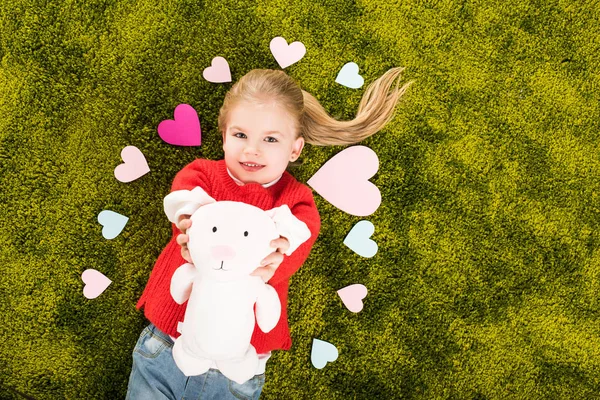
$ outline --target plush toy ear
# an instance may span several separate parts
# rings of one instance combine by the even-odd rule
[[[202,188],[198,186],[191,190],[180,190],[169,193],[164,199],[164,210],[170,222],[177,224],[178,220],[181,215],[191,215],[200,207],[207,204],[214,203],[216,200],[207,194]]]
[[[284,205],[265,211],[267,214],[274,222],[279,235],[284,237],[289,241],[290,245],[289,249],[283,254],[290,255],[303,243],[310,238],[311,232],[305,223],[294,216],[287,205]]]

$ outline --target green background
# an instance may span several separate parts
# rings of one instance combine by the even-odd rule
[[[0,13],[0,398],[20,398],[17,391],[37,399],[117,399],[125,396],[133,346],[146,323],[135,307],[155,260],[172,233],[161,206],[175,173],[196,157],[222,159],[221,139],[216,127],[218,111],[229,84],[212,84],[201,77],[214,56],[226,57],[235,81],[253,68],[279,68],[268,47],[275,35],[306,44],[307,56],[284,70],[321,101],[327,111],[338,119],[353,119],[365,87],[393,66],[406,66],[404,81],[415,81],[397,110],[396,117],[380,132],[361,143],[377,152],[381,169],[371,180],[382,192],[382,205],[368,218],[349,216],[314,193],[322,219],[322,231],[307,262],[291,280],[289,311],[294,346],[287,352],[276,352],[269,362],[263,399],[373,399],[402,398],[489,399],[596,398],[600,391],[600,255],[599,244],[600,48],[599,6],[593,2],[561,1],[232,1],[27,1],[1,0]],[[170,146],[158,137],[156,128],[181,103],[189,103],[199,112],[203,134],[202,147],[189,148]],[[364,218],[374,223],[379,252],[371,259],[362,258],[341,243],[353,225]],[[131,183],[119,183],[112,174],[126,145],[136,145],[146,157],[152,172]],[[306,147],[301,158],[305,164],[290,171],[304,183],[328,160],[345,147]],[[91,301],[82,296],[81,273],[92,267],[114,281],[100,297]],[[353,314],[344,307],[335,291],[354,282],[364,284],[369,290],[362,313]],[[106,208],[130,217],[125,230],[114,240],[103,239],[97,215]],[[319,371],[310,364],[312,338],[327,340],[339,348],[339,358]],[[334,82],[341,66],[356,61],[366,82],[362,89],[352,90]]]

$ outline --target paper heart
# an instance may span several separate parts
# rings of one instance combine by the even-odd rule
[[[352,250],[361,256],[369,258],[374,256],[377,253],[378,247],[377,243],[370,239],[371,235],[373,234],[375,229],[373,224],[369,221],[363,220],[354,225],[344,240],[343,243]]]
[[[311,354],[311,361],[314,367],[318,369],[322,369],[329,362],[335,361],[338,357],[338,349],[332,344],[328,342],[317,339],[313,339],[313,344]]]
[[[364,83],[364,79],[359,73],[359,68],[357,64],[353,62],[349,62],[344,65],[339,72],[336,78],[335,82],[350,88],[356,89],[362,87]]]
[[[272,39],[270,43],[270,49],[274,57],[282,69],[283,69],[299,61],[306,53],[306,48],[304,44],[298,41],[296,41],[288,45],[286,40],[282,37],[279,36]]]
[[[118,181],[127,183],[136,180],[150,171],[150,169],[142,152],[136,146],[126,146],[121,152],[121,158],[123,159],[124,163],[117,166],[114,171],[114,175]]]
[[[231,76],[230,69],[228,63],[225,58],[219,56],[212,59],[211,66],[204,69],[203,72],[203,77],[208,81],[214,83],[218,83],[231,82]]]
[[[105,239],[113,239],[117,237],[121,232],[124,228],[127,223],[129,218],[113,211],[105,210],[100,212],[98,216],[98,221],[103,227],[102,234]]]
[[[165,120],[160,123],[157,128],[159,135],[163,141],[172,145],[181,146],[197,146],[201,145],[201,128],[199,118],[197,113],[193,107],[187,104],[179,104],[174,111],[174,120]]]
[[[362,300],[366,297],[367,293],[367,289],[364,285],[360,284],[353,284],[337,291],[337,292],[345,306],[352,312],[356,313],[360,312],[363,308],[363,304]]]
[[[352,215],[359,216],[367,216],[376,211],[381,202],[381,195],[379,189],[372,183],[368,181],[378,170],[379,164],[378,158],[374,151],[364,146],[352,146],[338,153],[323,165],[307,182],[313,189],[329,202],[340,209]]]
[[[85,297],[89,299],[93,299],[97,297],[105,291],[108,286],[113,282],[104,275],[98,271],[94,269],[87,269],[82,273],[81,277],[85,285],[83,289],[83,293]]]

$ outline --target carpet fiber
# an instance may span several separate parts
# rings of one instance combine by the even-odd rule
[[[294,344],[289,352],[276,352],[268,363],[263,399],[498,399],[593,398],[600,392],[600,180],[600,66],[600,11],[594,2],[548,1],[224,1],[66,1],[0,0],[0,397],[10,399],[117,399],[125,396],[133,346],[146,322],[135,306],[157,257],[171,235],[161,204],[177,171],[197,157],[222,159],[221,139],[216,127],[219,108],[230,84],[212,84],[203,79],[202,72],[216,55],[227,58],[235,81],[253,68],[279,68],[268,47],[276,35],[306,44],[307,56],[285,70],[339,119],[353,119],[365,87],[393,66],[406,66],[404,81],[415,80],[398,108],[395,118],[380,132],[361,143],[377,152],[381,167],[372,180],[382,192],[382,205],[368,218],[349,216],[314,193],[322,219],[322,231],[307,262],[291,280],[289,315]],[[202,147],[189,148],[170,146],[157,137],[156,127],[181,103],[189,103],[199,112],[203,133]],[[152,172],[132,183],[119,183],[112,174],[126,145],[136,145],[146,156]],[[362,218],[373,222],[379,251],[373,258],[362,258],[341,243],[348,232]],[[304,164],[289,171],[304,183],[342,147],[306,147],[301,157]],[[99,270],[114,282],[94,301],[83,298],[81,275],[88,267]],[[349,313],[335,291],[353,283],[363,283],[369,291],[363,312]],[[131,218],[123,232],[113,240],[103,239],[97,215],[107,208]],[[328,341],[339,349],[339,358],[319,371],[310,364],[312,338]],[[334,82],[342,65],[356,61],[366,82],[362,89],[349,89]]]

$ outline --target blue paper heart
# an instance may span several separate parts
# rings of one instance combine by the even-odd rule
[[[102,234],[105,239],[113,239],[117,237],[121,232],[124,228],[127,223],[129,218],[113,211],[105,210],[100,212],[98,216],[98,221],[103,227]]]
[[[343,242],[346,246],[361,256],[369,258],[374,256],[378,250],[378,244],[369,238],[373,234],[375,229],[373,224],[369,221],[363,220],[357,223],[351,230],[346,237]]]
[[[318,369],[322,369],[329,362],[335,361],[338,357],[338,351],[336,347],[332,344],[328,342],[317,339],[313,339],[313,344],[311,354],[311,361],[314,367]]]
[[[349,62],[344,65],[338,74],[335,81],[340,84],[353,89],[357,89],[361,87],[364,83],[364,78],[358,73],[359,69],[358,65],[353,62]]]

